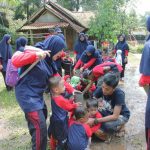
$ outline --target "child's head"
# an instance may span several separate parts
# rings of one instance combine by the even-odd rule
[[[50,78],[49,79],[49,86],[52,93],[52,94],[59,95],[63,93],[64,93],[65,90],[64,81],[60,76],[55,76]]]
[[[74,113],[76,120],[82,123],[84,123],[88,121],[89,116],[87,111],[86,108],[82,107],[79,107],[75,109]]]
[[[86,104],[88,111],[90,115],[95,115],[97,113],[98,109],[98,101],[95,99],[91,99],[87,101]]]
[[[86,71],[85,69],[82,75],[83,78],[91,80],[94,78],[93,74],[91,70],[86,69]]]
[[[114,51],[110,51],[112,52],[109,52],[109,57],[112,58],[115,56],[115,52]]]

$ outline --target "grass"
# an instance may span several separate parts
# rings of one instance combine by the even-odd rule
[[[5,87],[3,79],[1,73],[0,76],[0,113],[0,133],[1,131],[0,138],[0,150],[30,150],[31,148],[31,137],[28,130],[26,121],[25,120],[24,114],[20,108],[16,100],[14,91],[8,92],[7,91]],[[49,101],[49,95],[45,95],[46,103],[48,103],[48,105],[50,105],[48,101]],[[50,111],[50,107],[48,110]]]

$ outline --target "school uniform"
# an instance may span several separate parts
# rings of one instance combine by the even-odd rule
[[[104,76],[105,72],[104,71],[104,67],[110,66],[108,67],[110,67],[110,71],[108,72],[119,73],[122,71],[122,67],[118,64],[113,62],[106,62],[104,63],[103,63],[94,67],[92,70],[92,71],[94,78],[93,80],[96,81],[99,79],[97,78]]]
[[[51,38],[50,36],[49,38],[45,40],[43,46],[46,46],[45,50],[49,49],[49,48],[59,44],[59,47],[58,47],[51,52],[51,57],[45,57],[45,60],[42,60],[27,73],[24,77],[20,79],[15,87],[15,92],[16,98],[20,106],[25,114],[26,119],[28,123],[29,132],[32,137],[32,150],[46,150],[47,144],[47,124],[46,126],[47,111],[43,96],[43,94],[49,82],[49,80],[48,82],[49,77],[53,76],[57,73],[57,69],[54,62],[53,62],[51,58],[55,54],[63,49],[65,45],[63,41],[60,40],[62,39],[57,37],[52,39]],[[21,68],[20,74],[24,72],[28,67],[38,59],[36,55],[36,52],[31,50],[26,50],[22,52],[17,52],[12,58],[12,64],[18,68]]]
[[[86,49],[88,45],[88,43],[85,38],[84,41],[82,41],[80,40],[80,36],[84,36],[84,33],[80,33],[77,41],[74,47],[74,52],[76,55],[76,63],[78,61],[82,54]]]
[[[52,135],[58,142],[57,148],[61,148],[64,149],[66,145],[67,138],[68,132],[68,111],[72,111],[78,106],[74,103],[73,103],[67,99],[65,99],[61,94],[60,96],[54,97],[52,97],[51,102],[52,112],[52,116],[50,118],[49,135]]]
[[[91,127],[92,134],[93,133],[94,133],[101,128],[102,123],[99,123]],[[97,113],[93,116],[89,116],[89,118],[94,118],[99,119],[97,118],[102,118],[102,117],[101,113],[97,111]]]
[[[10,35],[6,34],[5,34],[3,38],[0,42],[0,51],[1,59],[1,63],[3,67],[3,69],[1,70],[4,80],[6,88],[8,91],[12,90],[12,88],[6,84],[5,79],[6,75],[6,71],[8,60],[9,59],[11,59],[12,55],[12,49],[11,45],[7,43],[10,38],[11,38]]]
[[[82,124],[76,121],[72,121],[72,123],[70,123],[70,125],[68,133],[68,138],[67,142],[68,150],[84,150],[88,149],[89,139],[92,135],[92,132],[89,126],[90,125],[84,124]]]
[[[123,71],[121,73],[121,78],[123,78],[124,77],[125,67],[127,63],[126,61],[125,63],[125,59],[128,55],[129,51],[129,47],[125,39],[125,36],[123,41],[119,41],[116,45],[115,47],[115,51],[120,50],[122,51],[122,55],[121,53],[122,59],[122,63]]]
[[[147,38],[142,54],[140,65],[140,71],[141,75],[139,83],[143,86],[147,85],[148,89],[147,94],[148,98],[147,99],[146,109],[145,116],[145,128],[146,138],[147,146],[147,150],[150,150],[150,87],[149,89],[150,81],[150,68],[149,70],[150,62],[150,34]],[[150,33],[150,17],[148,17],[147,22],[147,29]]]
[[[91,69],[97,65],[101,64],[102,63],[102,59],[98,51],[96,50],[95,49],[93,45],[88,45],[86,49],[83,53],[78,61],[75,66],[74,69],[78,69],[79,67],[83,67],[83,69]],[[92,56],[88,56],[87,53],[90,53],[91,55]]]

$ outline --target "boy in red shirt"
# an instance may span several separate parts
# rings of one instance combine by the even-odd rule
[[[70,112],[74,110],[76,108],[82,104],[80,102],[76,103],[73,103],[73,101],[68,99],[65,99],[63,95],[62,95],[65,91],[64,81],[61,77],[57,76],[58,77],[54,76],[56,77],[52,77],[49,79],[49,83],[51,92],[51,101],[52,115],[50,118],[49,135],[50,136],[52,135],[53,138],[57,140],[57,148],[63,149],[66,147],[66,143],[68,134],[68,112]]]

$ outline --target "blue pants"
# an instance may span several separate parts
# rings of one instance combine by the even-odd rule
[[[120,127],[120,126],[125,124],[128,120],[129,119],[123,116],[121,114],[118,119],[114,121],[112,121],[106,122],[102,124],[102,131],[103,129],[106,133],[110,133],[111,134],[117,131],[118,127]]]
[[[46,118],[44,114],[44,111],[43,110],[39,110],[37,111],[26,113],[25,114],[26,119],[28,123],[28,126],[30,134],[32,137],[32,150],[46,150],[47,144],[47,133]]]

